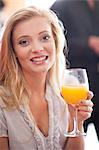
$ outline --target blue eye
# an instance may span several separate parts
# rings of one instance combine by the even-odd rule
[[[25,46],[29,45],[29,41],[24,39],[25,40],[20,40],[19,43],[20,45]]]

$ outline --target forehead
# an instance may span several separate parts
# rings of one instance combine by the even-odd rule
[[[23,33],[24,34],[35,32],[42,32],[43,30],[47,31],[45,30],[50,31],[51,31],[51,24],[47,18],[43,17],[42,17],[36,16],[38,17],[34,17],[30,19],[23,21],[22,21],[16,25],[13,31],[13,34],[17,36],[18,36],[18,35]]]

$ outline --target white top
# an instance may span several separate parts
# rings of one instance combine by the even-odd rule
[[[0,137],[7,137],[9,138],[9,142],[10,150],[53,150],[62,150],[64,146],[66,139],[66,137],[64,137],[63,133],[67,130],[68,126],[67,122],[68,118],[68,108],[65,102],[62,98],[59,99],[54,93],[50,87],[51,86],[47,86],[46,95],[46,99],[48,103],[49,113],[49,128],[48,135],[46,138],[36,125],[30,118],[24,105],[21,105],[19,110],[17,109],[13,109],[9,110],[5,109],[4,104],[0,99]]]

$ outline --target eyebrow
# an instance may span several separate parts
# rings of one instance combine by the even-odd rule
[[[30,36],[26,35],[23,35],[19,37],[16,39],[18,40],[22,38],[28,38]]]
[[[21,35],[21,36],[16,39],[18,40],[22,38],[29,38],[31,36],[25,35]],[[40,35],[44,33],[50,33],[50,31],[49,30],[46,30],[42,31],[38,34]]]
[[[45,31],[41,31],[39,34],[39,35],[43,33],[50,33],[49,30],[43,30]]]

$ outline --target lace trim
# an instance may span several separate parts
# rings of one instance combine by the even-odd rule
[[[51,89],[49,85],[47,88],[48,88],[47,98],[49,101],[50,103],[51,101],[51,106],[52,104],[51,109],[49,105],[50,110],[50,112],[49,116],[50,114],[53,118],[53,129],[52,138],[52,142],[53,146],[52,144],[53,149],[54,150],[62,150],[62,148],[60,146],[59,139],[60,135],[60,131],[58,130],[60,130],[59,125],[59,116],[58,118],[59,114],[59,106],[57,98]],[[48,146],[47,145],[48,150],[51,150],[52,150],[52,149],[50,149],[50,142]],[[52,109],[53,107],[53,111]]]
[[[20,112],[22,115],[25,121],[28,125],[33,133],[33,138],[34,136],[35,141],[37,144],[37,149],[39,150],[43,149],[41,150],[62,150],[62,149],[59,142],[60,135],[59,126],[59,118],[58,120],[59,112],[59,108],[58,101],[56,104],[55,96],[52,92],[50,88],[49,90],[50,87],[48,87],[46,97],[48,103],[49,113],[49,130],[48,135],[46,138],[43,134],[38,128],[34,122],[30,118],[27,113],[26,108],[22,105],[20,108]]]

